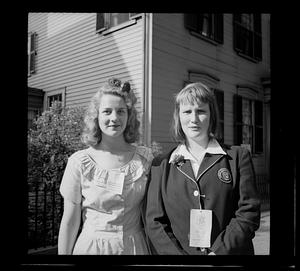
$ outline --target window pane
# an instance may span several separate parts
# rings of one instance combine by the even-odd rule
[[[249,56],[253,56],[253,32],[252,32],[245,28],[241,27],[240,31],[240,35],[238,38],[240,43],[239,47],[242,51],[245,54]]]
[[[235,21],[234,28],[234,45],[236,50],[252,58],[254,58],[261,59],[261,55],[260,50],[261,52],[260,39],[255,36],[254,29],[255,25],[254,24],[254,18],[253,14],[242,14],[240,20],[241,18],[241,22]]]
[[[243,118],[242,120],[243,124],[250,125],[252,124],[252,109],[250,100],[244,99],[243,98],[242,105],[242,110]]]
[[[51,107],[53,102],[56,101],[60,101],[61,103],[62,99],[62,94],[55,94],[57,95],[53,95],[49,97],[48,98],[48,106]]]
[[[112,27],[120,24],[129,20],[129,13],[110,13],[110,27]]]
[[[243,144],[250,144],[252,147],[252,127],[247,125],[243,125],[243,129],[242,132],[243,136],[242,141]]]
[[[253,143],[253,128],[252,123],[253,125],[252,117],[253,119],[252,105],[252,101],[248,99],[244,99],[243,97],[242,102],[242,120],[243,124],[242,133],[242,144],[249,144],[251,147],[252,149]]]
[[[186,13],[188,14],[184,14],[184,23],[186,28],[188,29],[196,32],[203,36],[215,41],[219,43],[223,43],[223,14],[205,13]]]
[[[202,35],[209,37],[212,37],[213,36],[212,27],[212,14],[203,14],[202,19],[203,20],[201,26],[202,24],[202,28],[200,30]]]
[[[241,17],[241,24],[247,29],[251,31],[255,30],[254,29],[253,19],[253,15],[251,14],[242,14]]]
[[[105,13],[97,13],[96,22],[96,30],[100,30],[105,29]]]

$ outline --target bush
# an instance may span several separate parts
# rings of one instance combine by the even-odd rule
[[[80,140],[81,131],[83,123],[84,107],[64,108],[62,107],[60,102],[54,102],[51,108],[47,111],[43,112],[43,114],[34,121],[33,126],[28,132],[28,181],[30,185],[41,181],[47,184],[52,184],[55,182],[60,182],[69,156],[77,150],[84,148],[84,144]]]

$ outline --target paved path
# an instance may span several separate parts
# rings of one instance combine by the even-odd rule
[[[260,226],[258,230],[255,234],[255,238],[253,240],[255,252],[255,255],[269,255],[270,241],[270,211],[265,211],[261,213],[261,219]]]

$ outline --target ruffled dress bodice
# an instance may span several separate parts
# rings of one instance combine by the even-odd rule
[[[147,181],[147,176],[153,157],[150,149],[143,146],[138,146],[132,158],[128,163],[121,167],[116,169],[106,169],[97,164],[88,153],[88,149],[79,151],[70,156],[61,185],[60,191],[64,198],[67,198],[77,204],[81,203],[82,207],[82,217],[83,225],[82,230],[75,244],[73,254],[148,254],[143,228],[141,222],[141,203],[145,193],[145,189]],[[114,186],[114,180],[120,180],[123,184],[122,189],[118,186]]]

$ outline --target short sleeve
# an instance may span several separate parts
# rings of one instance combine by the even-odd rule
[[[81,202],[82,195],[81,190],[81,184],[80,179],[81,181],[80,165],[78,161],[77,162],[73,155],[68,160],[60,186],[60,192],[63,197],[77,204],[80,204]]]

